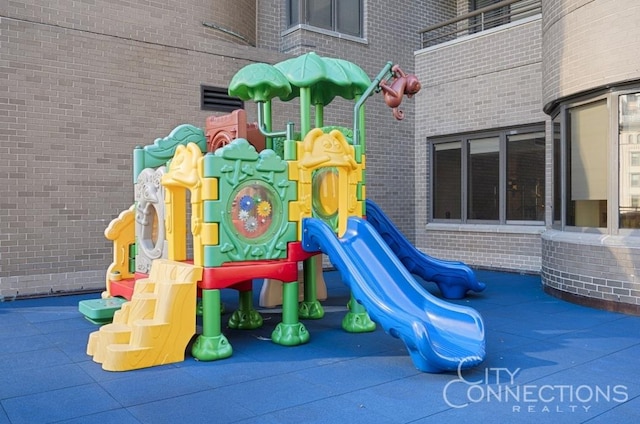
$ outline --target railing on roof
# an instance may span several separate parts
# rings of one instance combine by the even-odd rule
[[[456,17],[432,26],[423,29],[417,32],[421,35],[421,42],[422,48],[430,47],[441,43],[455,39],[461,36],[476,33],[503,25],[532,16],[534,16],[541,13],[541,0],[505,0],[494,4]]]

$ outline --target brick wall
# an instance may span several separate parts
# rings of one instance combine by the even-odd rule
[[[2,51],[0,58],[0,128],[0,234],[0,296],[9,297],[104,287],[104,274],[112,256],[110,243],[105,240],[103,232],[108,223],[133,202],[132,151],[135,146],[150,144],[156,138],[166,136],[177,125],[187,123],[202,127],[209,112],[200,111],[200,83],[225,87],[239,68],[253,61],[279,61],[287,56],[219,40],[201,21],[213,13],[209,1],[158,2],[141,6],[142,2],[121,2],[99,1],[75,4],[72,11],[66,1],[22,1],[5,3],[0,20]]]
[[[427,224],[430,186],[427,137],[548,121],[541,107],[541,23],[539,19],[466,37],[455,42],[422,50],[416,53],[416,71],[423,84],[423,91],[416,104],[416,181],[416,245],[425,252],[442,259],[461,260],[471,265],[512,270],[539,272],[541,265],[540,234],[545,227],[523,228],[509,225],[497,226],[456,225],[452,226]],[[546,181],[550,185],[550,173]]]
[[[628,80],[638,80],[638,63],[636,54],[639,32],[637,18],[640,14],[640,2],[633,0],[599,0],[595,1],[573,0],[542,0],[543,18],[543,31],[542,31],[544,62],[542,83],[543,91],[543,101],[545,105],[558,99],[590,89]]]
[[[256,46],[257,39],[256,34],[256,16],[257,2],[254,0],[218,0],[209,2],[212,11],[212,16],[213,30],[218,33],[220,39],[233,42],[245,43],[252,46]]]
[[[131,151],[138,145],[148,145],[183,122],[202,127],[209,112],[200,111],[200,84],[226,87],[235,71],[254,61],[274,63],[296,54],[312,50],[358,63],[373,78],[388,59],[401,64],[406,71],[413,71],[413,52],[420,45],[417,30],[442,18],[440,2],[403,0],[392,4],[378,0],[366,2],[366,38],[356,41],[310,31],[296,31],[283,38],[285,29],[284,2],[276,0],[257,1],[254,21],[234,12],[255,3],[247,1],[212,2],[208,0],[177,0],[154,2],[96,0],[91,2],[69,2],[65,0],[4,1],[0,7],[0,123],[0,254],[0,298],[103,288],[106,268],[112,259],[111,246],[102,233],[110,221],[133,202]],[[403,103],[407,116],[404,122],[396,122],[378,94],[367,101],[368,168],[367,191],[410,237],[414,232],[414,99]],[[353,103],[337,102],[334,110],[327,113],[325,121],[351,126]],[[280,128],[297,113],[295,101],[289,105],[274,105],[274,126]],[[213,23],[242,35],[249,42],[202,23]],[[253,105],[247,104],[250,121],[256,119]]]
[[[502,228],[479,226],[481,228],[446,228],[448,225],[436,225],[435,228],[429,228],[426,235],[427,243],[421,247],[424,252],[432,256],[442,259],[461,261],[474,266],[483,268],[508,270],[518,272],[524,272],[539,273],[541,269],[541,233],[545,231],[543,227],[529,228],[502,226]]]
[[[277,48],[295,56],[312,50],[321,55],[343,58],[358,64],[373,79],[388,61],[399,64],[407,72],[414,72],[414,52],[420,45],[420,38],[416,31],[448,16],[446,7],[431,1],[399,1],[392,4],[377,0],[366,1],[364,38],[360,39],[336,36],[330,33],[303,29],[289,30],[284,37],[275,37],[268,31],[258,37],[266,48]],[[414,106],[421,93],[412,100],[404,100],[401,109],[405,110],[405,119],[399,122],[395,120],[379,94],[373,96],[365,103],[367,146],[367,197],[377,202],[407,236],[413,239],[415,230],[414,171],[414,131],[415,119]],[[325,112],[325,122],[349,127],[353,125],[353,102],[337,100]],[[272,21],[272,16],[277,16],[279,1],[261,2],[260,11]],[[284,10],[280,20],[285,30]]]
[[[543,259],[542,276],[544,284],[559,291],[582,297],[596,299],[605,303],[615,302],[637,306],[634,312],[640,311],[640,250],[621,237],[604,236],[597,234],[586,234],[566,233],[550,230],[544,234],[542,242],[542,255]]]

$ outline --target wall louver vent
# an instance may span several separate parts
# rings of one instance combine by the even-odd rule
[[[204,110],[226,112],[231,112],[238,109],[244,109],[244,102],[239,98],[229,96],[226,88],[201,85],[201,109]]]

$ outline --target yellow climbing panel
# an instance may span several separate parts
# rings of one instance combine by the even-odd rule
[[[102,364],[102,368],[109,371],[124,371],[183,361],[187,345],[196,331],[196,309],[197,283],[202,277],[202,268],[188,264],[162,259],[155,259],[152,264],[149,278],[137,281],[131,301],[125,303],[120,310],[116,312],[112,323],[103,326],[97,331],[90,334],[87,347],[87,354],[93,356],[94,361]]]

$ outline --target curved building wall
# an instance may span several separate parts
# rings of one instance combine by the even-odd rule
[[[548,229],[542,236],[542,281],[546,291],[558,297],[579,303],[611,310],[640,314],[640,238],[638,229],[619,228],[618,215],[625,203],[619,196],[619,188],[625,184],[626,175],[619,176],[624,151],[618,127],[618,95],[624,87],[632,92],[640,92],[640,68],[637,53],[640,46],[640,29],[637,18],[640,14],[640,2],[632,0],[542,0],[542,97],[545,111],[567,117],[569,110],[582,102],[608,97],[609,129],[603,143],[607,143],[608,158],[602,158],[607,164],[609,181],[606,198],[608,221],[597,228],[570,227],[564,220],[554,222],[553,229]],[[568,146],[575,142],[569,132],[570,123],[565,123],[563,142]],[[568,203],[575,199],[564,191],[562,195]]]
[[[558,99],[615,83],[638,79],[640,75],[640,69],[637,55],[640,36],[640,26],[637,21],[640,14],[640,3],[636,0],[542,0],[542,55],[543,59],[542,76],[543,103],[546,109]]]

